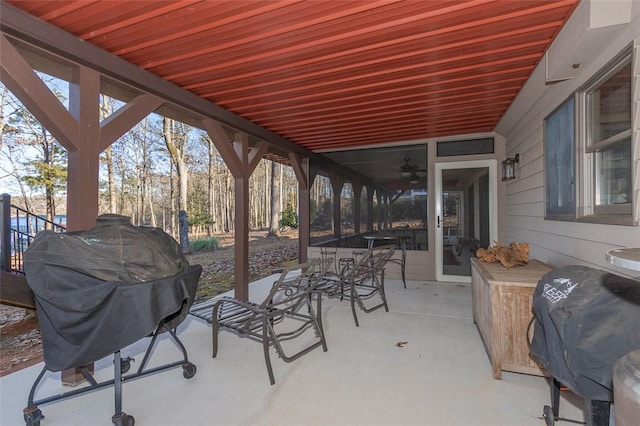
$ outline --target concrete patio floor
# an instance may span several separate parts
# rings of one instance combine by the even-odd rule
[[[323,300],[324,325],[329,351],[317,349],[292,363],[285,363],[271,351],[276,384],[270,387],[260,344],[225,332],[221,332],[218,358],[211,359],[211,329],[208,324],[190,315],[178,328],[178,333],[197,369],[196,377],[184,379],[180,367],[123,383],[123,410],[134,417],[137,425],[169,426],[188,425],[447,425],[511,426],[545,425],[541,418],[543,406],[550,403],[548,382],[545,378],[505,372],[502,380],[492,380],[490,364],[472,316],[470,284],[440,283],[411,281],[404,290],[400,281],[388,279],[386,284],[390,313],[380,309],[368,314],[359,312],[360,327],[355,327],[348,302],[335,299]],[[110,425],[114,409],[113,386],[39,407],[45,416],[41,426],[74,425]],[[26,406],[29,390],[43,363],[0,378],[0,426],[23,425],[22,409]],[[175,345],[163,336],[152,358],[152,366],[181,359]],[[564,391],[560,406],[561,416],[583,421],[582,400]],[[60,385],[58,373],[50,373],[38,392],[39,398],[69,389]],[[96,362],[96,380],[113,378],[112,357]],[[122,350],[122,356],[132,356],[141,361],[147,338]],[[265,279],[251,285],[252,299],[261,297],[273,279]]]

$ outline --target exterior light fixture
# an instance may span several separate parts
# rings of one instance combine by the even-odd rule
[[[516,178],[516,164],[519,163],[519,154],[515,154],[514,158],[507,158],[501,163],[502,167],[502,181],[511,180]]]

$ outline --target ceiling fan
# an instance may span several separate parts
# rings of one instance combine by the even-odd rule
[[[410,164],[410,158],[405,156],[404,161],[405,162],[400,168],[400,172],[403,177],[411,179],[412,182],[419,179],[417,172],[426,172],[426,169],[421,169],[416,165]]]

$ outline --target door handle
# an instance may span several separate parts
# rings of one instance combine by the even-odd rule
[[[440,228],[440,217],[438,214],[437,219],[437,228]]]

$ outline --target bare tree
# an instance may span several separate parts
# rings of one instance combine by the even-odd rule
[[[187,140],[187,132],[183,124],[165,117],[163,120],[163,135],[166,146],[169,152],[178,177],[178,209],[186,211],[187,207],[188,171],[185,160],[185,147]]]
[[[204,139],[207,143],[208,149],[208,173],[207,177],[208,197],[208,213],[211,219],[211,223],[207,227],[207,235],[210,237],[215,230],[215,221],[216,216],[215,211],[215,201],[216,195],[214,178],[215,180],[215,161],[216,151],[214,143],[208,135],[204,135]]]
[[[281,205],[281,193],[282,165],[279,163],[272,163],[271,168],[271,200],[270,204],[271,208],[270,223],[269,235],[277,235],[280,227]]]
[[[188,134],[184,124],[180,123],[165,117],[163,119],[163,137],[178,176],[178,211],[187,213],[188,171],[185,160],[185,150]],[[182,246],[183,251],[190,252],[190,246],[187,231],[185,228],[186,222],[181,216],[180,222],[182,225],[179,231],[179,240]]]
[[[117,213],[117,200],[115,180],[115,176],[112,147],[110,145],[105,151],[105,161],[107,168],[107,182],[108,186],[107,195],[108,199],[109,213]],[[100,109],[101,119],[104,119],[113,113],[114,107],[114,100],[101,95],[101,100]]]
[[[4,147],[3,146],[3,139],[5,123],[5,109],[8,91],[5,85],[1,85],[2,90],[0,93],[0,148]]]

